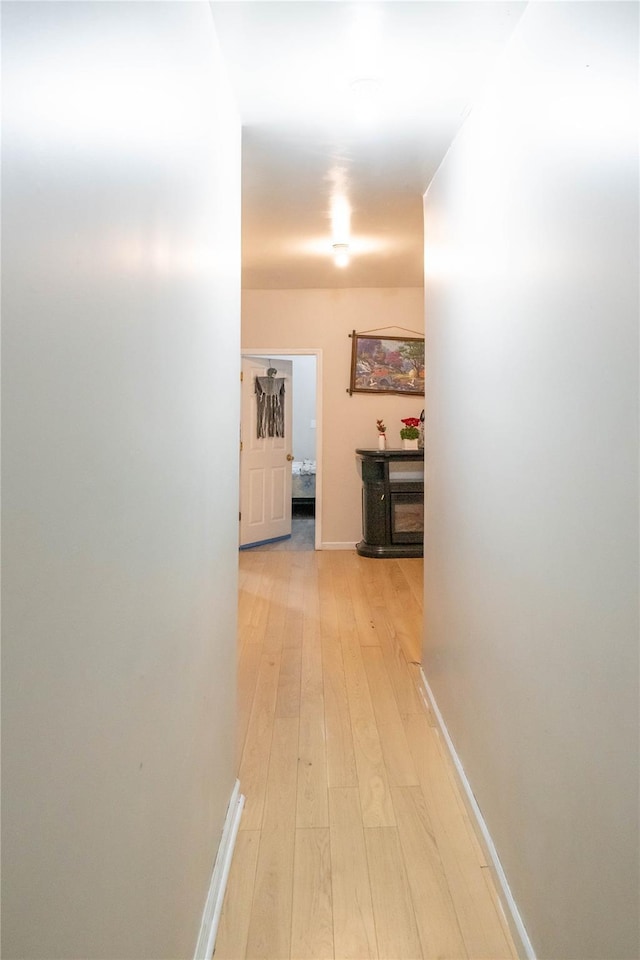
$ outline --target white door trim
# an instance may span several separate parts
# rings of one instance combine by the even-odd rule
[[[316,360],[316,492],[315,519],[315,550],[322,550],[322,441],[323,437],[322,418],[323,405],[322,400],[322,386],[323,382],[322,369],[322,349],[318,348],[264,347],[244,347],[240,350],[242,356],[264,356],[268,357],[272,355],[309,356],[315,356]]]

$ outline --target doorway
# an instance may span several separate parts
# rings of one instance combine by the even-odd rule
[[[322,544],[322,451],[321,447],[322,429],[322,351],[318,349],[292,348],[276,348],[268,350],[262,348],[242,349],[242,357],[262,358],[278,367],[278,362],[292,363],[292,431],[290,447],[293,457],[292,461],[291,538],[250,548],[258,550],[319,550]]]

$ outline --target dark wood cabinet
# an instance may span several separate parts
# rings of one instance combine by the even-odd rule
[[[421,557],[423,553],[424,529],[424,450],[387,449],[383,450],[357,449],[356,454],[358,458],[363,486],[362,493],[363,538],[355,547],[360,555],[373,558],[396,557]]]

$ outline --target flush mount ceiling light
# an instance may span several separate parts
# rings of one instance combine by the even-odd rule
[[[381,81],[375,77],[362,77],[351,80],[350,87],[352,94],[356,100],[372,102],[376,100],[381,94]]]
[[[331,234],[334,263],[337,267],[346,267],[349,262],[349,251],[351,208],[347,196],[347,178],[345,168],[334,167],[328,175],[334,185],[330,201]]]
[[[349,245],[346,243],[334,243],[332,246],[334,260],[334,264],[338,267],[344,268],[349,264]]]
[[[375,123],[379,117],[381,101],[381,82],[375,77],[362,77],[353,80],[350,84],[353,106],[355,117],[358,122],[367,125]]]

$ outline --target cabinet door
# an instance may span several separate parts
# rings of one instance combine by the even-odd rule
[[[383,545],[389,543],[388,516],[388,505],[386,493],[386,485],[382,482],[373,483],[369,482],[364,485],[363,490],[363,538],[370,545]]]
[[[422,543],[424,535],[424,503],[423,490],[417,491],[392,492],[390,508],[391,534],[391,542],[398,544],[407,543]]]

